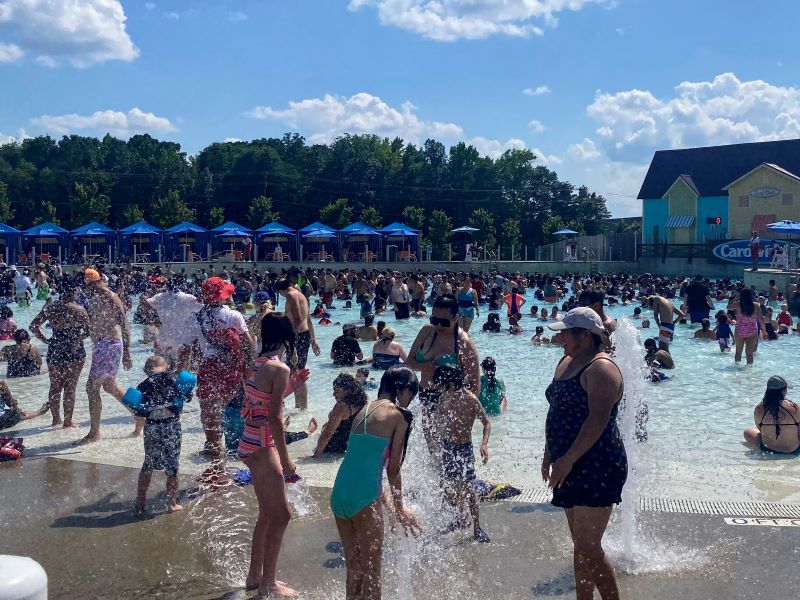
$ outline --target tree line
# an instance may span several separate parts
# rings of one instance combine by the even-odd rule
[[[565,227],[590,235],[601,233],[609,216],[604,197],[559,179],[555,172],[538,163],[532,151],[512,149],[495,159],[481,155],[475,147],[461,142],[449,148],[431,138],[419,146],[373,135],[344,135],[328,145],[310,144],[300,135],[287,133],[281,138],[212,144],[191,157],[177,143],[157,140],[149,135],[136,135],[125,141],[107,135],[101,139],[74,135],[55,140],[46,135],[0,146],[0,221],[23,229],[48,220],[70,229],[94,220],[119,229],[144,218],[163,229],[187,220],[211,229],[230,219],[255,229],[275,219],[297,229],[317,220],[339,229],[358,219],[375,228],[400,220],[422,232],[424,245],[432,244],[435,258],[446,257],[452,228],[467,224],[479,229],[473,239],[487,248],[502,247],[502,257],[510,258],[512,246],[519,258],[522,246],[552,242],[551,233]]]

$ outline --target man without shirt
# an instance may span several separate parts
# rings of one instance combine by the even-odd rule
[[[296,336],[295,347],[297,360],[293,367],[296,372],[306,368],[309,348],[311,348],[316,356],[320,356],[320,349],[315,338],[313,324],[310,315],[308,300],[298,288],[292,285],[287,278],[278,282],[277,291],[285,300],[284,312],[291,322]],[[295,390],[295,407],[301,409],[306,409],[308,404],[308,388],[304,381]]]
[[[87,436],[74,443],[80,445],[95,442],[100,439],[100,428],[102,408],[101,388],[119,401],[124,393],[115,382],[121,361],[125,370],[131,370],[132,364],[129,352],[130,330],[122,301],[102,280],[100,273],[94,269],[89,268],[84,271],[84,290],[87,301],[86,307],[89,319],[89,333],[93,343],[92,360],[86,388],[89,400],[90,422],[90,430]],[[144,418],[136,418],[135,428],[132,436],[140,436],[144,426]]]
[[[669,344],[673,341],[675,323],[686,316],[680,309],[674,307],[671,301],[661,295],[651,296],[651,308],[653,309],[655,321],[659,329],[659,334],[658,343],[661,350],[669,350]],[[675,314],[676,318],[672,319]]]

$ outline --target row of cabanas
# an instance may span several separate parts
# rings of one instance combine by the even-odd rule
[[[208,260],[216,258],[232,260],[371,260],[383,258],[390,260],[410,260],[419,253],[419,231],[399,222],[377,230],[358,221],[338,231],[317,221],[297,231],[276,221],[254,230],[231,221],[210,230],[187,221],[164,230],[142,221],[117,231],[95,221],[69,231],[52,223],[43,223],[22,231],[0,223],[0,253],[7,262],[37,262],[53,258],[68,263],[86,262],[101,257],[110,261],[131,260],[135,262]]]

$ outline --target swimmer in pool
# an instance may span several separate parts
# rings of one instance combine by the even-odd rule
[[[669,352],[665,350],[658,349],[655,339],[651,338],[645,339],[644,346],[646,351],[645,360],[648,366],[664,369],[674,369],[675,365],[674,361]]]
[[[704,317],[701,322],[701,329],[696,331],[695,332],[693,338],[696,339],[702,339],[713,340],[717,339],[717,335],[715,331],[710,328],[710,320]]]
[[[531,343],[535,345],[544,345],[550,343],[550,339],[544,336],[544,328],[541,326],[536,326],[534,335],[531,339]]]
[[[788,383],[781,376],[773,376],[769,378],[763,399],[754,409],[754,419],[756,426],[745,429],[744,436],[746,441],[764,451],[785,454],[792,454],[800,452],[800,406],[787,399]]]

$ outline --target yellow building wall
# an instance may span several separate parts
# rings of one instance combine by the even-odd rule
[[[691,227],[683,228],[669,228],[667,235],[668,243],[673,244],[688,244],[693,243],[696,238],[697,196],[683,179],[678,179],[663,197],[668,200],[669,212],[669,216],[682,216],[691,215],[695,216],[695,222]]]
[[[788,219],[800,221],[800,182],[788,176],[782,174],[769,167],[763,166],[745,178],[728,188],[728,213],[729,225],[728,230],[734,238],[746,239],[750,237],[753,218],[758,214],[776,214],[776,220]],[[752,195],[753,190],[766,187],[778,189],[779,193],[774,196],[763,198]],[[792,194],[792,206],[784,206],[784,194]],[[760,235],[765,238],[782,237],[782,235],[775,236],[765,229]],[[745,207],[740,207],[739,197],[747,197],[749,204]]]

